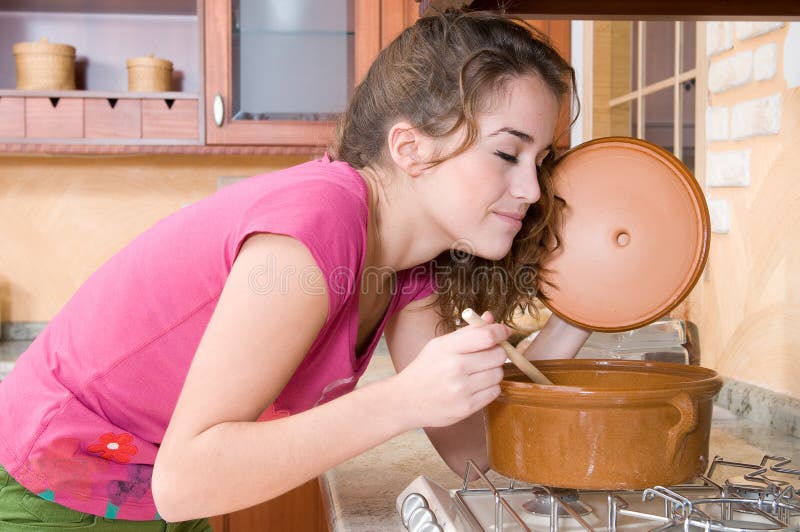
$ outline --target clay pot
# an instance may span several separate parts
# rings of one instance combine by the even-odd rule
[[[500,397],[486,408],[489,457],[492,468],[503,475],[523,481],[561,488],[610,490],[643,488],[684,482],[705,471],[708,463],[708,447],[713,398],[723,384],[716,372],[709,369],[678,364],[636,361],[569,359],[536,362],[536,367],[555,383],[551,386],[533,384],[515,367],[507,364]]]

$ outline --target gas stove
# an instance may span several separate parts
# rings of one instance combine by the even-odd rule
[[[397,497],[397,508],[404,526],[411,532],[462,531],[609,531],[708,531],[731,532],[758,531],[800,531],[800,470],[784,457],[764,456],[759,464],[734,462],[715,457],[706,473],[682,485],[667,487],[658,486],[638,491],[576,491],[528,484],[506,479],[491,481],[469,460],[461,488],[447,489],[423,476],[417,478]],[[481,478],[470,484],[474,471]]]

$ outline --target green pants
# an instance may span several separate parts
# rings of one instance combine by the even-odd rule
[[[34,532],[79,531],[106,532],[212,532],[213,530],[207,519],[203,519],[174,523],[168,523],[162,520],[148,521],[115,520],[76,511],[39,497],[26,489],[18,483],[0,465],[0,532]]]

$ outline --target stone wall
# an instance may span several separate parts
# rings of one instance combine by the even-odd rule
[[[704,365],[715,367],[725,376],[800,398],[800,286],[800,88],[800,23],[769,22],[706,22],[707,85],[705,186],[712,220],[712,238],[708,269],[694,296],[700,300],[692,315],[700,327]]]

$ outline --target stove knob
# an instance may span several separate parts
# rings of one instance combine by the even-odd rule
[[[405,498],[401,506],[401,518],[404,526],[408,529],[410,529],[409,520],[414,511],[420,508],[424,508],[427,509],[429,505],[425,497],[418,493],[410,493]]]
[[[433,522],[425,522],[419,527],[414,530],[414,532],[443,532],[444,529],[437,523]]]
[[[409,518],[408,528],[409,532],[422,532],[425,530],[431,530],[428,527],[432,524],[437,524],[436,516],[428,507],[420,507],[413,511]]]

